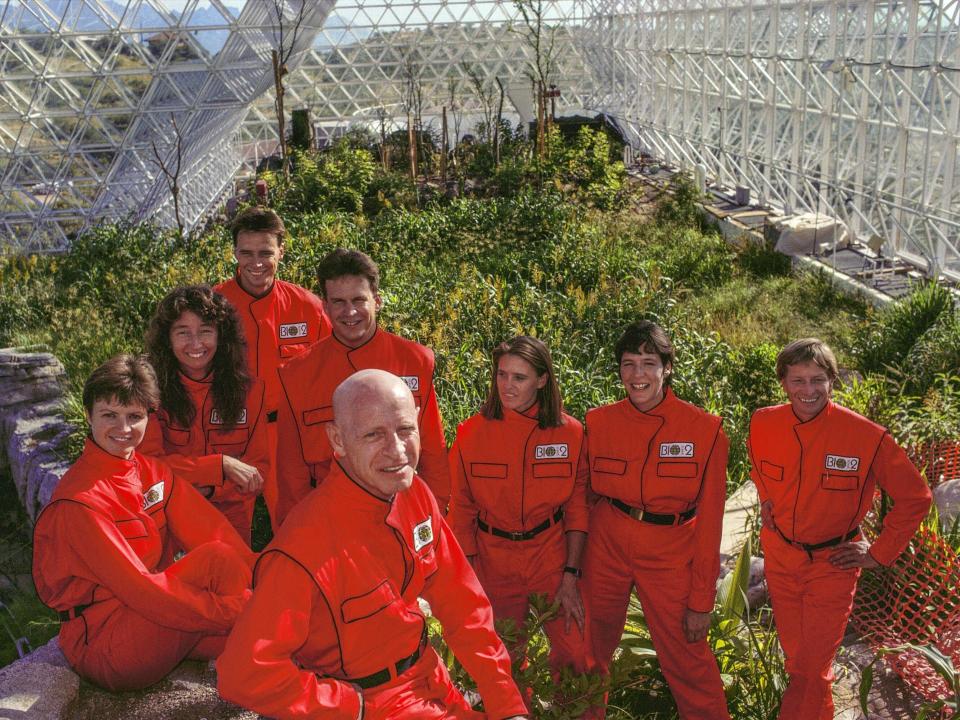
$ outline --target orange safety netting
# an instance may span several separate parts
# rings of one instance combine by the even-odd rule
[[[960,667],[960,555],[937,533],[924,525],[919,531],[908,548],[893,566],[864,572],[860,580],[851,621],[860,636],[875,650],[894,647],[907,643],[934,646],[952,659],[955,667]],[[952,691],[928,662],[914,650],[886,656],[885,660],[905,681],[930,701],[953,698]],[[875,529],[864,526],[865,533],[875,537]]]
[[[909,452],[910,459],[914,464],[925,476],[931,487],[945,481],[960,478],[960,442],[952,440],[925,444],[912,448]]]

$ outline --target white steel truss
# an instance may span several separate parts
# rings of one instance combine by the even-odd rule
[[[175,220],[172,196],[162,169],[177,170],[182,222],[189,229],[225,194],[242,163],[256,161],[265,147],[271,153],[277,142],[271,52],[277,45],[279,28],[273,0],[0,0],[0,247],[16,251],[61,249],[73,235],[105,219],[153,220],[171,226]],[[507,108],[528,119],[532,96],[525,72],[532,53],[517,26],[515,5],[497,0],[348,0],[333,11],[334,0],[280,0],[287,35],[302,7],[303,18],[286,79],[285,110],[308,107],[318,123],[341,127],[357,120],[404,117],[402,88],[412,72],[420,82],[423,117],[437,116],[445,103],[462,115],[476,109],[476,97],[466,78],[469,65],[489,88],[498,77],[510,92]],[[548,26],[558,28],[555,76],[585,76],[568,28],[561,28],[575,7],[566,0],[537,0]]]
[[[886,248],[934,275],[944,273],[960,279],[960,186],[957,161],[960,108],[960,2],[953,0],[801,0],[790,2],[752,2],[748,0],[582,0],[588,40],[584,51],[594,72],[592,106],[608,111],[630,127],[634,142],[645,151],[691,170],[700,164],[721,185],[750,187],[759,199],[791,209],[827,213],[843,219],[860,239],[876,236],[886,241]]]

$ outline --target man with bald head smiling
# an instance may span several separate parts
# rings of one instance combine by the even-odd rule
[[[511,675],[508,654],[494,630],[491,607],[427,486],[415,473],[420,451],[417,409],[406,382],[382,370],[363,370],[352,375],[339,386],[333,396],[334,420],[326,427],[335,460],[327,479],[292,511],[273,542],[264,552],[256,568],[254,596],[234,628],[218,664],[220,693],[224,698],[268,716],[282,719],[305,717],[380,720],[451,718],[499,720],[524,717],[525,705]],[[451,682],[445,666],[427,641],[425,619],[416,599],[424,597],[444,626],[445,640],[477,683],[487,713],[474,712]]]

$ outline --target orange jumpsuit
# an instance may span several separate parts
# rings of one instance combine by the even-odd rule
[[[378,328],[373,337],[361,347],[351,349],[331,335],[280,369],[280,378],[285,397],[281,403],[277,425],[279,442],[277,464],[279,487],[278,515],[281,522],[295,505],[325,478],[331,467],[332,451],[324,426],[333,419],[332,395],[339,384],[355,372],[364,369],[380,369],[399,375],[411,389],[418,411],[422,451],[418,471],[434,493],[442,510],[446,509],[449,498],[449,472],[444,434],[433,380],[434,356],[428,348]]]
[[[588,642],[600,670],[606,672],[623,630],[631,589],[635,588],[664,674],[683,720],[725,720],[729,717],[718,667],[705,639],[691,644],[685,638],[682,624],[685,611],[711,612],[714,605],[725,494],[728,443],[719,418],[677,398],[668,387],[662,402],[646,413],[636,409],[628,399],[592,410],[585,416],[592,492],[601,497],[591,511],[582,590],[588,625]],[[668,524],[655,524],[627,514],[622,508],[642,509]]]
[[[330,335],[331,325],[323,309],[321,300],[311,292],[295,284],[277,280],[265,296],[258,298],[246,293],[235,277],[213,288],[228,299],[236,310],[241,321],[247,344],[248,370],[266,383],[264,409],[268,422],[267,433],[269,445],[270,473],[264,477],[265,482],[263,494],[274,528],[278,527],[276,461],[277,447],[276,414],[282,395],[277,371],[281,364],[301,353],[320,340]]]
[[[852,605],[860,570],[835,568],[828,560],[841,540],[859,538],[858,526],[871,506],[877,485],[895,501],[869,554],[882,565],[890,565],[904,549],[930,507],[931,493],[915,467],[884,428],[853,412],[830,402],[815,418],[802,423],[787,404],[760,409],[752,417],[748,442],[752,472],[761,502],[771,501],[775,528],[764,527],[761,533],[766,577],[790,683],[782,698],[780,720],[826,720],[835,714],[832,697],[833,658],[843,636]]]
[[[561,427],[541,429],[537,421],[538,405],[521,414],[504,408],[502,420],[490,420],[478,413],[461,424],[449,456],[452,488],[449,524],[467,556],[476,556],[474,567],[493,608],[496,620],[511,618],[520,629],[527,616],[530,593],[546,593],[552,603],[566,564],[566,531],[587,531],[588,515],[586,497],[588,470],[581,422],[564,413]],[[584,640],[576,626],[566,633],[564,619],[555,619],[545,627],[551,643],[551,662],[555,669],[570,665],[580,672],[586,671]],[[515,539],[503,537],[502,533],[527,533],[525,537]]]
[[[140,453],[162,458],[182,477],[196,487],[214,489],[209,501],[224,514],[243,539],[249,544],[255,495],[241,493],[235,484],[224,479],[222,463],[224,455],[229,455],[257,468],[263,477],[267,477],[270,471],[269,446],[263,409],[264,383],[256,378],[247,394],[245,406],[239,422],[226,428],[213,405],[212,380],[195,381],[181,374],[180,379],[197,411],[189,428],[180,427],[163,408],[151,416],[143,442],[139,449]]]
[[[218,663],[218,688],[223,698],[273,718],[322,718],[354,720],[360,715],[360,691],[363,698],[365,720],[456,718],[483,718],[487,716],[470,710],[459,691],[454,688],[445,667],[424,637],[426,622],[417,599],[425,598],[443,625],[446,642],[476,682],[489,717],[498,719],[524,713],[524,704],[513,681],[507,652],[493,629],[492,612],[476,578],[426,485],[417,477],[410,489],[385,502],[355,484],[336,463],[324,482],[292,512],[256,567],[254,597],[238,622]]]
[[[88,439],[80,458],[63,477],[35,526],[33,576],[40,600],[61,613],[60,646],[71,665],[82,676],[110,690],[141,688],[160,680],[186,656],[211,659],[221,651],[228,633],[248,597],[254,556],[227,521],[188,483],[178,480],[163,462],[135,453],[130,461],[108,454]],[[173,540],[189,551],[181,560],[163,569],[158,563]]]

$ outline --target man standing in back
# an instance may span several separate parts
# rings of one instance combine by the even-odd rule
[[[379,293],[379,268],[371,258],[360,251],[337,249],[322,259],[317,270],[318,285],[326,313],[332,324],[332,334],[286,365],[279,372],[283,395],[279,410],[277,472],[279,493],[278,512],[281,523],[290,510],[327,476],[333,456],[325,426],[333,420],[333,392],[341,382],[359,369],[382,369],[399,376],[408,385],[416,404],[422,448],[418,472],[433,492],[442,511],[446,511],[450,486],[445,439],[433,380],[434,356],[428,348],[380,329],[377,322],[377,315],[383,303]]]
[[[265,387],[264,405],[270,446],[271,467],[276,469],[277,436],[275,423],[281,394],[278,370],[280,364],[301,353],[330,333],[330,323],[324,313],[320,299],[302,287],[276,278],[278,266],[284,255],[285,227],[280,217],[270,208],[250,207],[240,213],[232,224],[233,245],[237,268],[235,277],[213,288],[226,297],[236,309],[241,321],[247,345],[249,371],[264,381]],[[274,471],[265,480],[263,494],[274,528],[280,523],[277,514],[277,479]]]

